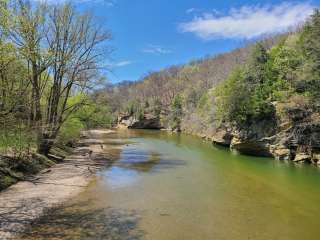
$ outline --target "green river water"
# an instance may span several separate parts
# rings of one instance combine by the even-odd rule
[[[24,239],[101,239],[134,240],[142,239],[155,240],[275,240],[320,240],[320,169],[306,165],[301,166],[271,159],[238,155],[226,149],[217,147],[196,137],[169,133],[160,131],[124,130],[106,136],[106,156],[110,157],[108,167],[101,170],[87,188],[63,207],[51,211],[30,229]]]

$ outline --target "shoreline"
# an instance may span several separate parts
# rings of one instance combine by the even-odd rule
[[[37,174],[27,181],[21,181],[0,192],[0,240],[13,239],[21,233],[34,220],[38,218],[45,213],[45,210],[55,207],[63,203],[80,193],[89,183],[93,179],[95,172],[105,165],[108,160],[107,156],[103,156],[104,152],[101,146],[103,135],[109,134],[115,132],[112,130],[91,130],[84,132],[85,138],[79,141],[80,147],[76,147],[72,154],[67,157],[64,161],[44,170]]]

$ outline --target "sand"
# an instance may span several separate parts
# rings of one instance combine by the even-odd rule
[[[12,239],[20,233],[33,221],[44,214],[45,210],[55,207],[63,203],[82,192],[92,179],[97,169],[103,166],[103,148],[101,148],[103,135],[113,132],[112,130],[91,130],[84,132],[85,139],[81,140],[83,147],[76,148],[73,154],[66,158],[65,161],[41,172],[33,177],[28,181],[22,181],[10,187],[4,191],[0,192],[0,240]]]

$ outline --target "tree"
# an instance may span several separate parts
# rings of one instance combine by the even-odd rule
[[[171,107],[171,112],[170,116],[171,122],[170,120],[171,124],[170,123],[172,130],[180,131],[181,129],[181,121],[183,113],[183,109],[182,104],[183,104],[182,99],[180,95],[177,95],[174,99],[172,104]]]
[[[60,6],[54,6],[49,14],[49,30],[46,35],[47,43],[51,57],[52,64],[47,68],[52,77],[52,81],[50,85],[50,90],[47,98],[45,126],[42,132],[42,140],[39,146],[40,153],[48,153],[63,123],[73,113],[86,103],[86,99],[70,105],[67,104],[69,98],[75,90],[79,94],[86,92],[98,78],[98,72],[101,67],[99,64],[105,54],[106,49],[99,49],[103,47],[103,43],[111,38],[110,33],[106,31],[100,26],[95,23],[92,14],[88,12],[81,14],[77,13],[72,5],[68,4]]]
[[[246,107],[249,102],[249,94],[246,90],[246,85],[244,80],[244,76],[243,69],[238,68],[232,73],[226,81],[219,85],[214,89],[214,93],[216,98],[215,100],[217,107],[216,113],[217,117],[220,122],[224,121],[228,121],[232,122],[234,121],[239,123],[245,121],[246,121],[246,117],[247,111]]]
[[[300,76],[300,80],[297,85],[297,90],[300,92],[307,92],[311,94],[314,100],[319,102],[320,94],[320,11],[318,8],[311,17],[311,18],[304,27],[301,34],[301,41],[303,54],[304,58],[304,62]]]
[[[235,70],[226,81],[221,84],[215,91],[217,97],[216,102],[218,106],[217,110],[217,114],[220,120],[232,121],[239,125],[260,119],[265,117],[269,117],[273,114],[274,108],[270,102],[273,90],[272,86],[274,83],[274,77],[270,74],[269,63],[269,55],[264,46],[260,43],[257,43],[254,48],[246,66]]]
[[[48,9],[46,5],[41,3],[34,6],[28,1],[18,0],[12,2],[9,27],[9,36],[11,40],[15,45],[21,57],[25,60],[28,67],[29,76],[29,80],[32,86],[32,97],[30,117],[31,121],[35,122],[38,130],[40,131],[41,127],[42,123],[41,100],[44,90],[48,81],[48,75],[46,71],[51,63],[51,55],[45,45],[45,35],[48,31],[48,26],[46,21]]]
[[[158,118],[160,119],[160,117],[162,109],[162,104],[160,100],[159,99],[155,99],[152,103],[151,106],[151,110],[154,115]]]
[[[7,1],[5,0],[0,0],[0,38],[2,38],[5,33],[6,33],[8,21],[9,13],[7,9]]]
[[[29,90],[26,95],[30,96],[29,118],[30,126],[34,126],[38,139],[38,151],[43,154],[48,154],[63,124],[71,114],[75,112],[86,103],[87,97],[74,104],[69,104],[68,99],[74,95],[88,93],[98,81],[103,59],[109,52],[108,48],[103,44],[111,38],[110,33],[97,24],[91,12],[78,13],[71,4],[53,5],[49,6],[43,3],[37,3],[21,0],[12,0],[6,8],[2,7],[0,11],[9,11],[8,21],[3,21],[7,25],[2,24],[0,33],[5,32],[8,39],[8,45],[13,47],[14,54],[12,54],[21,64],[25,66],[25,76],[21,75],[20,79],[24,79],[24,86],[19,87],[20,94],[26,86]],[[3,45],[0,38],[0,52]],[[0,84],[4,81],[2,76]],[[0,58],[0,68],[2,62]]]
[[[248,82],[249,82],[252,87],[255,87],[255,85],[263,83],[266,79],[266,75],[268,56],[267,51],[263,44],[259,42],[254,47],[250,57],[247,65],[245,74]]]

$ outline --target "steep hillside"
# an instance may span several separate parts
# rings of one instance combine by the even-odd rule
[[[206,94],[209,89],[226,79],[235,67],[245,63],[253,46],[251,45],[246,47],[237,49],[229,53],[226,53],[215,56],[209,56],[202,59],[193,61],[187,64],[182,65],[172,66],[156,72],[152,72],[148,74],[140,80],[135,82],[124,81],[116,85],[111,85],[101,92],[97,93],[97,98],[105,100],[114,112],[123,113],[128,113],[130,109],[135,112],[140,110],[160,108],[164,114],[169,111],[174,98],[179,95],[184,97],[186,105],[185,110],[191,111],[195,110],[202,96]]]
[[[170,67],[161,71],[149,74],[140,81],[133,83],[128,83],[108,89],[108,101],[115,111],[122,114],[134,126],[149,127],[138,122],[144,121],[148,113],[148,121],[153,118],[158,120],[163,128],[195,134],[210,139],[215,143],[231,147],[242,153],[263,156],[270,156],[302,162],[320,163],[320,115],[319,111],[320,101],[319,95],[320,89],[320,44],[320,12],[316,10],[311,19],[298,31],[259,42],[233,51],[229,53],[207,58],[184,65]]]

